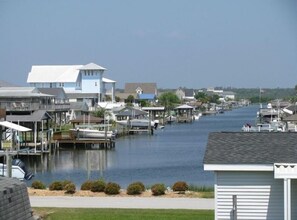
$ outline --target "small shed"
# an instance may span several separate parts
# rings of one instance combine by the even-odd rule
[[[181,105],[175,108],[175,110],[177,113],[177,122],[192,122],[193,120],[193,112],[194,108],[191,106],[184,104],[185,105]]]
[[[161,106],[154,106],[156,107],[152,106],[154,107],[143,107],[142,110],[148,112],[149,114],[149,118],[150,116],[151,120],[155,121],[159,124],[162,124],[163,126],[165,119],[165,107]]]
[[[265,219],[274,220],[285,219],[283,220],[297,219],[297,209],[295,208],[297,204],[297,133],[285,132],[276,133],[270,132],[257,132],[253,133],[247,132],[216,132],[209,135],[207,146],[204,158],[204,170],[209,171],[214,171],[215,177],[214,190],[215,188],[215,219]]]

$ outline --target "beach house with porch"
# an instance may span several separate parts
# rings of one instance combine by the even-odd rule
[[[117,82],[103,77],[106,70],[105,68],[94,63],[90,63],[86,65],[36,65],[32,66],[31,70],[28,75],[27,81],[32,87],[43,88],[63,88],[69,97],[69,101],[85,101],[90,107],[96,105],[94,104],[105,100],[105,96],[107,91],[106,86],[107,84],[111,85],[111,98],[114,103],[115,99],[115,83]]]
[[[208,141],[204,158],[204,170],[209,171],[213,171],[215,175],[214,181],[215,197],[215,219],[262,219],[277,220],[282,219],[286,220],[297,219],[297,209],[295,208],[297,204],[297,133],[293,132],[286,133],[282,132],[277,133],[273,132],[214,132],[209,135]]]

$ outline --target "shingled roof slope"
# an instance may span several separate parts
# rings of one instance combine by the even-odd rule
[[[297,163],[297,133],[292,133],[254,132],[217,132],[211,133],[209,135],[206,151],[204,157],[204,164],[253,164],[261,165],[262,164],[285,163]]]

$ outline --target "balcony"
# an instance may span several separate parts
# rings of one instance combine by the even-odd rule
[[[24,111],[34,111],[38,110],[57,111],[68,111],[70,108],[70,104],[68,103],[55,103],[45,104],[26,102],[0,102],[0,108],[6,109],[7,112]]]

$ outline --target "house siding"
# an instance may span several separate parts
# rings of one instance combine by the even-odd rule
[[[274,179],[274,175],[273,172],[221,172],[216,172],[215,196],[216,196],[216,220],[233,219],[233,214],[232,210],[233,206],[233,195],[237,195],[237,219],[260,219],[278,220],[284,218],[284,207],[283,203],[284,199],[283,194],[283,179]],[[292,211],[297,198],[292,192]],[[296,182],[293,180],[292,188],[297,186]],[[296,219],[296,215],[292,212],[292,219]]]

